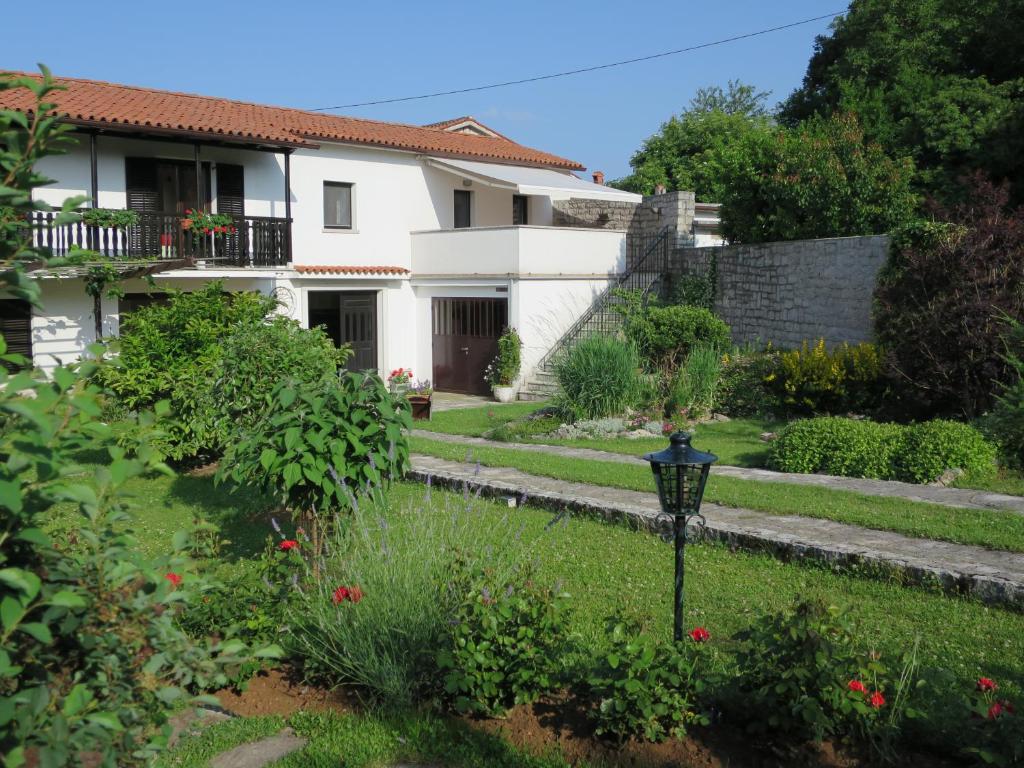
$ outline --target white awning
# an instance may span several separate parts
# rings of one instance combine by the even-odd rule
[[[582,180],[570,172],[557,170],[429,157],[423,157],[425,163],[446,172],[492,187],[510,190],[519,194],[551,196],[557,199],[570,197],[635,202],[641,202],[643,196]]]

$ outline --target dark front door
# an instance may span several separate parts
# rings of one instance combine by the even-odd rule
[[[322,327],[337,345],[350,344],[355,352],[347,366],[351,370],[377,370],[377,331],[376,316],[377,292],[371,291],[346,292],[340,291],[310,291],[308,295],[308,327]]]
[[[490,390],[484,378],[485,369],[497,355],[497,342],[508,321],[507,299],[475,298],[435,298],[432,302],[432,342],[434,387],[439,390],[474,394],[488,394]]]

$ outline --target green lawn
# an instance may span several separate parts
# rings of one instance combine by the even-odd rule
[[[1024,552],[1024,517],[1010,512],[956,508],[892,498],[869,496],[852,492],[780,483],[771,483],[718,476],[712,473],[705,496],[707,500],[729,506],[753,509],[773,514],[788,514],[828,519],[880,530],[889,530],[912,536]],[[533,474],[598,485],[654,492],[650,471],[645,466],[567,458],[512,449],[458,445],[421,438],[412,438],[412,449],[417,452],[463,462],[469,454],[483,465],[511,467]]]

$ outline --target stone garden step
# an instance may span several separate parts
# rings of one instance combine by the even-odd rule
[[[984,601],[1024,610],[1024,555],[972,546],[915,538],[820,519],[778,515],[705,503],[701,510],[707,519],[706,536],[737,547],[768,552],[785,559],[804,558],[840,565],[868,565],[886,572],[895,572],[911,583],[938,584],[950,591],[967,594]],[[515,469],[469,465],[417,454],[412,457],[412,478],[461,489],[465,484],[490,496],[513,498],[526,497],[527,503],[554,509],[567,509],[625,523],[650,532],[666,533],[671,523],[660,512],[656,494],[570,482],[525,473]]]
[[[210,768],[261,768],[305,747],[308,739],[296,735],[289,727],[274,736],[257,741],[241,745],[218,755],[209,761]]]

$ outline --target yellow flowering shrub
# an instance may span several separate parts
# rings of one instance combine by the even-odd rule
[[[805,414],[863,412],[876,407],[880,394],[881,357],[876,347],[865,343],[852,346],[845,343],[831,349],[826,348],[824,339],[820,339],[812,345],[806,340],[799,349],[779,353],[777,365],[765,378],[765,383],[777,396],[787,410]]]

